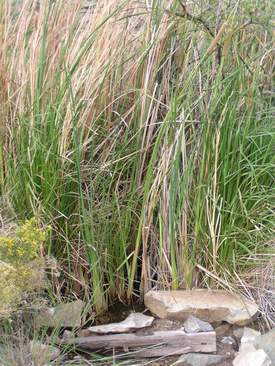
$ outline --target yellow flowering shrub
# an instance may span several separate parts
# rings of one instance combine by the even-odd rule
[[[6,263],[1,261],[0,264],[0,274],[1,278],[0,285],[0,317],[9,315],[11,311],[20,299],[20,289],[16,284],[17,272],[14,267],[11,266]]]
[[[39,258],[39,250],[45,241],[46,240],[49,227],[45,228],[40,228],[35,218],[26,221],[16,229],[12,235],[6,236],[0,236],[0,312],[0,316],[6,316],[12,311],[13,311],[20,302],[22,295],[29,291],[34,289],[34,286],[38,263],[34,262]]]

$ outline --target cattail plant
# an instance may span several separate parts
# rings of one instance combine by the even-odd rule
[[[105,309],[110,301],[136,298],[151,288],[167,289],[190,288],[196,286],[219,286],[233,288],[245,272],[264,259],[269,261],[271,248],[267,244],[274,235],[274,135],[271,76],[272,70],[272,34],[270,21],[247,0],[228,7],[227,1],[207,1],[205,5],[185,4],[175,0],[164,1],[100,0],[90,7],[77,0],[40,1],[26,0],[19,2],[2,0],[0,11],[0,90],[1,108],[0,187],[2,195],[7,195],[20,219],[39,217],[51,225],[53,233],[47,247],[48,253],[57,257],[63,269],[63,293],[89,297],[98,312]]]

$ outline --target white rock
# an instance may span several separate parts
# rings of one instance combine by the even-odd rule
[[[244,333],[241,342],[240,350],[241,352],[248,349],[249,347],[253,347],[255,349],[262,350],[267,354],[271,361],[272,365],[275,365],[275,329],[272,330],[262,335],[258,332],[252,329],[248,328],[244,328]]]
[[[253,344],[249,343],[241,343],[239,349],[239,353],[244,352],[253,352],[257,350]]]
[[[241,339],[241,343],[253,343],[258,336],[261,336],[261,334],[260,332],[253,329],[252,328],[244,327],[243,332],[242,338]]]
[[[152,316],[147,316],[141,313],[131,313],[126,319],[121,322],[117,323],[112,323],[104,325],[94,326],[88,328],[87,330],[90,332],[99,334],[114,333],[123,333],[134,329],[138,329],[150,326],[152,323],[154,319]]]
[[[257,350],[251,345],[247,344],[246,343],[245,347],[237,356],[233,361],[233,366],[271,366],[271,361],[267,354],[261,349]]]
[[[244,325],[250,322],[252,318],[258,311],[258,307],[255,302],[253,302],[242,297],[222,290],[218,290],[194,289],[196,290],[162,291],[149,291],[145,296],[145,306],[154,314],[161,318],[165,318],[175,320],[185,320],[189,315],[194,315],[203,320],[210,322],[226,321],[232,324]]]
[[[211,324],[205,321],[203,321],[196,317],[191,315],[185,320],[184,325],[184,329],[186,333],[191,333],[206,332],[210,332],[214,330],[214,329]]]

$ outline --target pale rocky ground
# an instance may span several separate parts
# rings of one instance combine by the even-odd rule
[[[63,345],[72,339],[77,341],[78,337],[90,337],[95,336],[103,337],[110,334],[122,335],[129,334],[136,334],[142,338],[160,331],[182,330],[187,334],[205,334],[206,338],[215,331],[217,352],[208,353],[192,352],[171,357],[159,357],[158,360],[137,358],[130,354],[128,360],[116,357],[116,365],[154,365],[209,366],[213,365],[228,366],[270,366],[275,365],[275,329],[268,331],[264,334],[255,329],[254,319],[257,314],[257,306],[254,302],[223,291],[195,290],[191,295],[189,291],[161,292],[152,292],[147,295],[145,301],[146,309],[141,313],[132,313],[122,321],[109,324],[105,324],[80,328],[76,334],[69,330],[65,330],[60,339]],[[48,359],[48,363],[36,364],[34,366],[59,365],[65,366],[74,365],[93,365],[88,357],[80,355],[74,356],[66,355],[61,357],[59,348],[37,342],[31,342],[31,348],[33,355],[33,359],[39,358],[44,360]],[[45,318],[40,314],[38,319],[45,325],[58,326],[70,328],[81,323],[81,314],[85,303],[79,302],[59,305],[57,309],[52,308],[48,313],[44,312]],[[114,365],[113,360],[102,363],[96,363],[96,365]],[[123,349],[116,349],[116,354],[123,353]],[[112,351],[105,354],[112,356]],[[49,321],[49,314],[53,315]]]

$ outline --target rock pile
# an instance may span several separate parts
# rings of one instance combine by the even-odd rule
[[[223,291],[218,290],[212,291],[200,289],[185,291],[151,291],[146,294],[145,299],[145,305],[151,312],[161,318],[184,320],[185,332],[208,331],[214,330],[210,323],[220,324],[218,322],[224,322],[215,328],[216,335],[221,338],[219,339],[224,351],[226,351],[224,355],[211,355],[195,354],[189,353],[180,357],[176,364],[181,365],[199,366],[216,365],[251,366],[268,366],[275,365],[275,329],[263,335],[259,332],[251,328],[242,327],[252,322],[258,312],[258,308],[255,303],[240,296]],[[224,364],[227,355],[231,359],[230,364],[228,359]],[[233,324],[235,329],[231,329]]]
[[[76,333],[66,330],[58,342],[60,347],[71,345],[84,349],[109,351],[122,357],[143,358],[161,358],[167,360],[162,365],[203,366],[217,365],[224,366],[275,366],[275,329],[263,335],[258,331],[246,326],[254,320],[258,310],[256,303],[240,296],[223,291],[195,290],[187,291],[149,291],[145,297],[145,306],[153,316],[140,313],[132,313],[121,322],[99,325],[81,329],[81,310],[85,304],[78,302],[58,307],[47,313],[44,319],[44,324],[48,322],[49,326],[76,327],[80,328]]]

